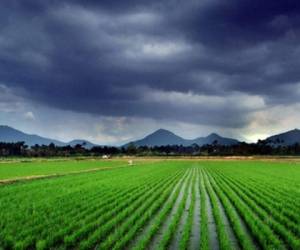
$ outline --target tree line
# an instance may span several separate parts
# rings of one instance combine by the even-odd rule
[[[85,148],[85,144],[78,144],[74,146],[57,146],[52,143],[48,145],[36,145],[29,147],[23,142],[11,143],[0,143],[0,157],[13,156],[44,157],[61,156],[65,157],[74,156],[104,156],[102,155],[115,156],[129,155],[140,156],[239,156],[262,155],[300,155],[300,144],[298,143],[289,146],[275,145],[271,145],[266,141],[259,141],[256,143],[247,143],[243,142],[235,145],[221,145],[216,141],[212,143],[213,144],[200,146],[196,144],[189,146],[176,145],[158,146],[151,147],[145,146],[136,147],[133,143],[125,147],[105,146],[96,146],[89,149]]]

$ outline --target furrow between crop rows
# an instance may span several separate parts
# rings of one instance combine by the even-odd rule
[[[156,249],[160,246],[159,245],[162,240],[164,232],[166,231],[170,224],[185,196],[185,193],[188,187],[189,182],[191,178],[192,173],[190,169],[187,177],[184,182],[179,191],[179,193],[172,207],[170,207],[164,217],[164,221],[158,221],[157,226],[154,231],[155,231],[155,234],[151,237],[151,241],[146,242],[148,243],[146,247],[148,249]]]
[[[129,249],[145,249],[146,247],[152,239],[159,229],[164,220],[168,215],[170,211],[174,205],[177,199],[183,185],[188,175],[189,170],[187,170],[182,177],[178,183],[177,183],[168,199],[159,212],[152,220],[147,223],[144,228],[140,230],[137,235],[133,238],[131,244],[126,248]]]

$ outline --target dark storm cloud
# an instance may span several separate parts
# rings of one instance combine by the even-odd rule
[[[92,1],[6,1],[0,11],[0,80],[3,85],[12,88],[25,98],[53,107],[81,112],[112,116],[142,117],[221,125],[232,127],[242,127],[249,122],[249,114],[270,105],[295,103],[299,101],[300,87],[300,53],[299,38],[300,4],[296,1],[239,1],[235,0],[223,1]]]
[[[239,46],[253,46],[253,44],[276,39],[280,39],[290,30],[299,28],[299,21],[300,3],[297,1],[270,1],[248,0],[242,1],[232,0],[230,1],[211,1],[206,7],[192,8],[190,15],[184,14],[179,21],[179,25],[183,25],[196,40],[200,40],[206,43],[210,46],[219,46],[228,49],[235,49]],[[200,27],[206,27],[203,29]]]

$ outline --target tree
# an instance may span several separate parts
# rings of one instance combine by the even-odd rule
[[[137,149],[134,143],[130,143],[127,148],[127,153],[130,155],[135,155],[137,153]]]

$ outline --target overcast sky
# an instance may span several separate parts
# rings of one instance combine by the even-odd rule
[[[0,123],[12,126],[21,130],[66,141],[76,138],[84,138],[100,144],[117,144],[141,137],[159,128],[169,129],[183,137],[190,138],[206,135],[213,132],[247,141],[254,141],[272,134],[300,127],[300,1],[294,0],[163,0],[96,1],[56,0],[49,1],[11,0],[1,2],[0,15]]]

